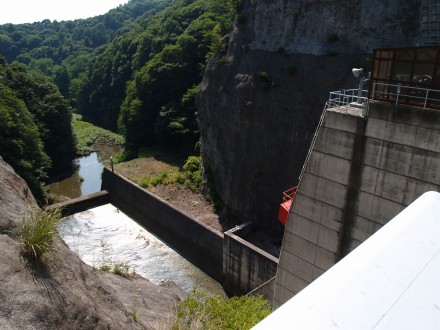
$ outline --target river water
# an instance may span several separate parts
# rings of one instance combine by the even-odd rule
[[[117,155],[121,149],[119,146],[113,145],[101,140],[93,144],[92,148],[99,151],[82,157],[75,159],[74,164],[74,170],[70,172],[59,175],[58,178],[53,178],[51,183],[48,186],[49,193],[57,200],[62,200],[75,198],[100,191],[101,187],[101,175],[104,165],[103,163],[108,163],[111,156]]]
[[[50,194],[57,196],[60,198],[68,198],[70,199],[100,191],[101,187],[101,175],[104,165],[98,161],[98,156],[96,152],[95,152],[75,160],[75,171],[69,176],[48,185]]]
[[[209,293],[224,293],[219,283],[215,281],[141,226],[111,204],[106,204],[66,218],[59,227],[59,231],[72,251],[76,252],[85,263],[98,268],[102,265],[114,262],[126,262],[132,270],[154,283],[159,284],[165,281],[173,281],[188,293],[194,288],[202,289]]]
[[[189,293],[193,288],[202,289],[209,293],[225,294],[220,284],[196,267],[159,239],[112,205],[108,204],[66,217],[59,227],[59,231],[70,248],[77,253],[84,262],[96,268],[106,262],[126,262],[137,273],[155,283],[159,284],[164,281],[173,281]],[[101,174],[104,166],[102,162],[110,157],[113,151],[107,147],[99,155],[95,152],[76,160],[76,169],[71,175],[49,185],[49,192],[53,195],[63,198],[74,198],[100,191],[101,187]]]

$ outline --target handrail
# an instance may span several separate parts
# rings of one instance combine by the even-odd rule
[[[400,84],[393,84],[378,82],[374,82],[372,91],[371,95],[372,100],[376,99],[380,100],[384,98],[390,99],[390,96],[395,98],[395,104],[398,105],[402,98],[412,100],[419,103],[423,103],[423,108],[426,109],[430,103],[430,101],[435,101],[440,105],[440,99],[433,98],[429,97],[430,93],[435,92],[440,94],[440,90],[411,86]],[[378,90],[378,86],[386,87],[382,90]]]
[[[317,137],[319,132],[319,130],[324,120],[325,115],[327,110],[329,107],[329,101],[327,101],[324,108],[322,113],[316,130],[312,139],[311,145],[310,145],[308,153],[304,162],[303,165],[298,181],[299,182],[301,182],[302,177],[304,173],[306,165],[309,159],[311,154]]]
[[[360,91],[357,89],[350,89],[346,90],[342,89],[344,90],[330,92],[330,96],[328,102],[329,104],[327,108],[343,108],[345,107],[348,111],[348,107],[354,107],[352,106],[362,107],[363,110],[362,113],[363,116],[367,116],[368,110],[368,90],[364,90]]]
[[[289,189],[283,192],[283,202],[285,202],[294,198],[297,188],[299,187],[297,186],[294,187]]]

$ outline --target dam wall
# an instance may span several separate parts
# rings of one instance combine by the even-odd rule
[[[340,112],[336,108],[327,110],[313,146],[287,220],[279,264],[275,282],[274,307],[279,306],[300,291],[364,241],[422,194],[428,191],[440,191],[440,112],[432,110],[373,101],[369,105],[368,117]]]
[[[141,225],[159,237],[199,268],[218,281],[222,284],[223,242],[223,234],[217,232],[186,214],[175,208],[167,202],[143,189],[119,175],[105,168],[102,177],[102,190],[109,191],[110,202],[131,217]]]
[[[109,193],[106,191],[102,191],[83,196],[47,206],[45,209],[49,211],[59,208],[61,211],[62,218],[79,212],[85,211],[93,207],[97,207],[103,205],[108,204],[110,201]]]
[[[275,277],[278,264],[278,259],[246,241],[246,235],[254,230],[255,224],[249,221],[224,233],[223,264],[224,281],[223,286],[226,291],[235,295],[240,295],[247,294],[258,287],[262,289],[258,292],[270,301],[273,296],[273,285],[263,285]]]

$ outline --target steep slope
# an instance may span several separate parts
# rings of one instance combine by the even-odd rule
[[[415,45],[419,42],[419,14],[420,1],[385,2],[377,0],[368,2],[356,1],[290,1],[282,0],[268,1],[244,0],[232,31],[224,41],[228,44],[226,53],[213,58],[208,65],[197,102],[198,106],[203,155],[205,168],[212,173],[217,190],[226,210],[242,219],[250,219],[273,229],[281,229],[276,219],[282,191],[296,184],[318,120],[330,91],[345,88],[356,88],[357,83],[350,70],[356,66],[369,67],[367,56],[373,48]]]
[[[31,207],[36,207],[35,201],[25,182],[15,174],[12,168],[0,158],[0,329],[20,329],[24,328],[41,329],[126,329],[161,328],[167,317],[172,316],[174,305],[186,294],[172,282],[157,286],[138,276],[133,276],[128,278],[95,271],[81,261],[77,255],[70,251],[61,239],[57,239],[55,243],[56,251],[43,256],[43,261],[38,263],[31,262],[20,253],[21,248],[19,239],[18,224],[23,214]],[[137,323],[132,319],[137,318]]]

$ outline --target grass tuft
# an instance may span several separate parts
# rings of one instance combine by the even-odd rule
[[[134,322],[138,322],[139,320],[139,315],[138,310],[133,310],[131,313],[131,317]]]
[[[38,209],[34,209],[24,216],[21,225],[21,238],[24,254],[35,259],[39,259],[41,255],[52,250],[53,250],[53,241],[57,234],[56,228],[61,218],[61,209],[56,209],[49,211]]]

